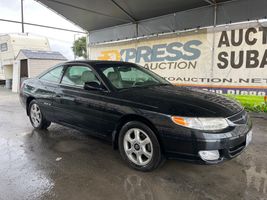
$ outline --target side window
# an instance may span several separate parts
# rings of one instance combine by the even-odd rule
[[[66,72],[65,72],[61,83],[64,84],[75,86],[83,86],[85,82],[96,82],[100,84],[100,82],[90,68],[89,68],[85,66],[72,66],[67,68]]]
[[[60,80],[63,67],[64,66],[58,66],[60,67],[56,67],[56,68],[51,70],[42,76],[41,77],[40,79],[43,80],[50,82],[57,83],[59,83]]]
[[[109,72],[114,72],[114,68],[113,67],[109,67],[103,70],[103,74],[107,77],[108,77]]]

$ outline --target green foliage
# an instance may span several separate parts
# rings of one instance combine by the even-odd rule
[[[260,96],[241,95],[227,95],[228,97],[237,101],[241,103],[241,104],[246,110],[256,112],[267,112],[267,104],[266,97]]]
[[[72,48],[73,51],[75,56],[80,57],[84,57],[82,58],[86,59],[88,58],[86,44],[86,37],[82,37],[78,38],[78,39],[74,41]]]

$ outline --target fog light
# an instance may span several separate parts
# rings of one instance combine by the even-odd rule
[[[220,155],[218,150],[211,150],[207,151],[199,151],[199,154],[202,160],[206,161],[210,161],[217,160],[219,159]]]

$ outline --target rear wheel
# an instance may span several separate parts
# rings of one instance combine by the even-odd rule
[[[143,123],[135,121],[133,121],[125,124],[122,128],[120,132],[119,139],[119,147],[120,153],[123,159],[133,168],[142,171],[151,171],[159,166],[163,158],[161,152],[160,145],[155,134],[148,126]]]
[[[47,121],[42,113],[40,108],[36,101],[34,100],[32,100],[29,105],[29,116],[32,126],[37,129],[45,129],[49,127],[51,123],[50,121]]]

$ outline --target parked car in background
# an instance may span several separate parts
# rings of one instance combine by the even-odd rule
[[[159,76],[148,70],[133,63],[109,61],[73,61],[58,65],[35,78],[26,80],[21,87],[20,96],[21,101],[24,106],[34,128],[39,129],[46,129],[53,122],[80,130],[102,138],[111,142],[115,149],[119,149],[120,154],[129,166],[142,171],[150,171],[158,167],[165,159],[178,159],[205,164],[216,164],[235,157],[242,152],[251,140],[252,134],[251,129],[252,125],[247,113],[239,104],[223,96],[205,91],[184,87],[174,86]]]

